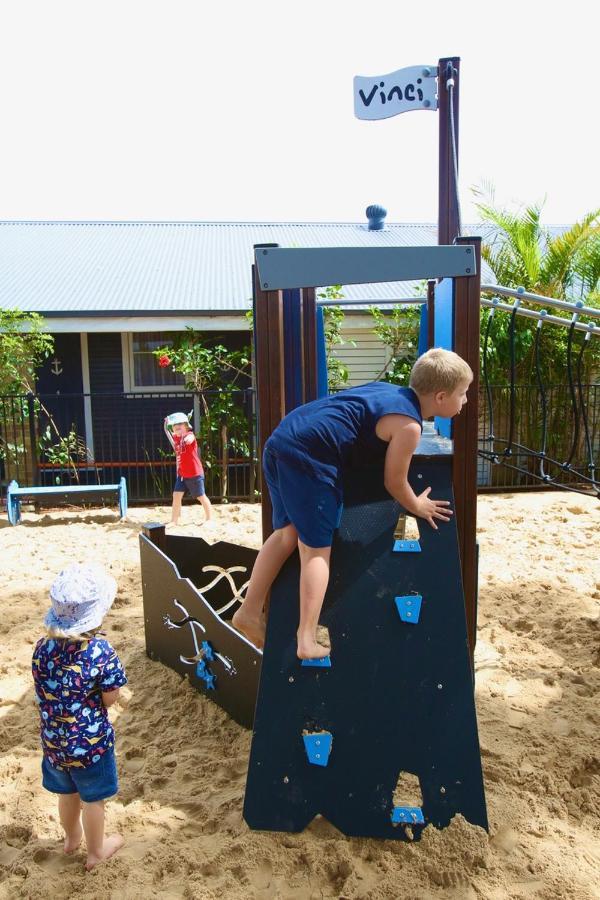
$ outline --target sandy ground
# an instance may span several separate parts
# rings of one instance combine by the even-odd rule
[[[185,680],[145,657],[137,534],[141,522],[167,518],[167,509],[133,509],[124,524],[109,510],[27,514],[17,529],[0,522],[2,573],[0,635],[0,898],[71,898],[84,893],[93,898],[326,898],[550,898],[600,898],[600,568],[598,557],[600,506],[594,499],[566,493],[481,496],[479,503],[481,558],[480,623],[477,657],[477,704],[490,825],[490,835],[458,818],[443,832],[429,827],[418,845],[346,838],[320,818],[300,835],[251,833],[241,816],[250,735],[194,691]],[[36,712],[30,678],[30,656],[46,608],[49,583],[65,562],[102,560],[119,580],[119,593],[105,630],[126,665],[130,682],[122,702],[110,712],[117,731],[121,792],[108,806],[109,827],[123,831],[127,844],[119,856],[87,875],[83,869],[84,855],[63,856],[54,799],[41,788]],[[211,535],[258,547],[260,507],[247,505],[219,507]],[[178,533],[199,534],[200,509],[184,508],[188,523]]]

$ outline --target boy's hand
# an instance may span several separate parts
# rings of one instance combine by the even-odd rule
[[[454,512],[449,508],[451,502],[443,500],[433,500],[428,498],[431,491],[431,487],[427,487],[421,494],[417,496],[417,504],[416,515],[427,520],[432,527],[437,530],[438,526],[436,525],[434,520],[448,521]]]

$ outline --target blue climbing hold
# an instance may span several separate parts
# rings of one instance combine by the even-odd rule
[[[215,657],[213,649],[210,643],[204,640],[201,644],[201,649],[203,653],[203,658],[207,660],[214,660]]]
[[[203,677],[207,687],[207,689],[211,690],[215,690],[215,685],[216,677],[207,671]]]
[[[196,676],[205,681],[207,688],[213,690],[215,689],[216,676],[213,675],[208,668],[203,658],[196,663]]]
[[[417,807],[394,807],[392,811],[391,820],[393,824],[407,824],[411,825],[416,824],[425,824],[423,813],[421,808]]]
[[[307,659],[303,659],[301,663],[302,666],[311,667],[331,667],[330,655],[322,658]]]
[[[411,624],[418,624],[422,601],[421,595],[408,595],[406,596],[399,596],[395,597],[395,601],[401,621]]]
[[[309,763],[320,766],[327,766],[332,747],[332,741],[333,735],[329,732],[319,732],[304,734],[303,739]]]
[[[206,671],[206,664],[203,658],[197,662],[196,669],[196,676],[200,678],[204,678]]]
[[[415,552],[413,553],[421,552],[420,542],[416,540],[396,540],[394,543],[393,552]]]

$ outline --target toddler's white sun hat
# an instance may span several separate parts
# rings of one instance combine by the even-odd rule
[[[52,584],[50,591],[52,605],[44,621],[47,627],[61,630],[67,635],[73,635],[92,630],[100,626],[116,595],[117,589],[116,581],[99,564],[71,564],[61,571]]]

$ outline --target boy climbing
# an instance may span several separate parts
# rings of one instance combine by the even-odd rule
[[[466,394],[473,377],[470,366],[455,353],[442,349],[433,349],[419,357],[412,370],[409,389],[383,382],[376,382],[343,391],[296,408],[283,418],[264,446],[263,471],[272,501],[274,530],[261,549],[254,565],[245,600],[233,617],[232,624],[259,648],[263,646],[266,627],[264,607],[270,588],[287,558],[298,547],[300,558],[300,620],[297,636],[297,656],[302,659],[323,658],[330,650],[316,639],[318,622],[329,579],[329,566],[333,535],[341,516],[343,495],[342,470],[356,453],[364,462],[384,455],[384,483],[387,490],[408,512],[425,519],[436,530],[438,521],[447,522],[452,514],[448,501],[430,499],[430,486],[417,496],[408,483],[408,469],[422,432],[422,421],[433,416],[452,417],[459,414],[467,399]]]

